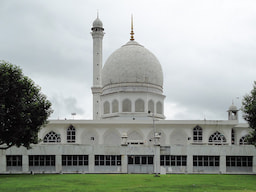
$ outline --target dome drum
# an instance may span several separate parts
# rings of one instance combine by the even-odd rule
[[[103,95],[101,96],[102,116],[103,119],[114,118],[133,118],[137,117],[141,119],[144,118],[144,119],[149,117],[149,116],[155,114],[153,115],[157,117],[155,118],[163,119],[165,118],[164,113],[164,100],[165,96],[161,94],[157,94],[145,92],[136,92],[138,93],[130,92],[121,92],[117,93]],[[147,111],[151,111],[150,115]]]
[[[133,113],[123,112],[119,112],[121,113],[116,113],[104,114],[102,115],[102,119],[126,119],[137,120],[142,119],[140,120],[149,119],[151,120],[153,117],[153,115],[151,114],[145,113],[147,112],[143,113]],[[162,114],[154,114],[154,118],[157,119],[165,119],[165,116]]]
[[[115,93],[116,92],[147,92],[159,94],[162,94],[163,90],[162,91],[162,87],[156,85],[143,83],[120,83],[118,84],[113,84],[105,86],[102,90],[102,95]]]

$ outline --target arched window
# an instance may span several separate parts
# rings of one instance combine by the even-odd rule
[[[209,137],[209,142],[221,143],[226,142],[226,140],[225,136],[217,131],[218,132],[216,132]]]
[[[50,132],[44,137],[43,142],[46,143],[57,143],[61,142],[61,138],[60,135],[55,133],[55,132],[52,131]]]
[[[107,101],[105,102],[104,103],[104,114],[106,114],[110,113],[110,105],[108,101]]]
[[[242,145],[248,145],[247,139],[246,139],[248,135],[241,137],[239,141],[239,144]]]
[[[115,113],[119,111],[119,105],[117,100],[114,100],[112,103],[112,113]]]
[[[136,99],[135,106],[135,112],[145,112],[145,108],[144,101],[142,99],[138,99],[137,101]]]
[[[67,130],[67,142],[70,143],[75,143],[76,137],[76,130],[71,124]]]
[[[196,142],[202,142],[202,136],[203,136],[202,132],[202,128],[200,126],[196,126],[193,130],[193,141]]]
[[[131,112],[131,101],[129,99],[125,99],[122,103],[122,112]]]
[[[161,102],[159,100],[156,104],[156,113],[161,114],[163,114],[163,106]]]
[[[148,111],[150,111],[150,113],[154,113],[154,104],[153,100],[150,100],[148,103]]]
[[[231,142],[233,146],[235,143],[235,132],[233,128],[231,131]]]

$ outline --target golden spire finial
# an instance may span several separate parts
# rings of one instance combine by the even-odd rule
[[[131,15],[131,31],[130,36],[131,34],[131,39],[129,40],[134,41],[134,37],[133,26],[133,15]]]

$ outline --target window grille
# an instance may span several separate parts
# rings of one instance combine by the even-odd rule
[[[196,126],[193,130],[193,141],[196,142],[202,142],[203,136],[203,132],[201,127],[200,126]]]
[[[6,158],[6,163],[7,167],[14,166],[22,166],[22,155],[7,155]]]
[[[55,133],[55,132],[52,131],[50,132],[44,137],[43,142],[46,143],[60,143],[61,142],[61,138],[60,135]]]
[[[247,138],[246,140],[247,136],[244,136],[240,138],[239,143],[241,145],[248,145]]]
[[[153,164],[154,160],[153,162],[153,156],[148,156],[146,155],[142,156],[134,155],[136,156],[131,155],[129,156],[128,157],[128,164],[144,165],[149,164]]]
[[[29,155],[29,166],[55,166],[55,155]]]
[[[88,164],[88,155],[62,155],[62,166],[87,166]]]
[[[75,143],[76,139],[76,129],[71,125],[67,130],[67,142],[70,143]]]
[[[219,166],[219,162],[220,160],[219,156],[193,156],[193,166],[203,166],[207,167],[208,166],[215,167]]]
[[[215,143],[222,143],[226,142],[226,139],[224,135],[217,131],[218,132],[216,132],[209,137],[209,142],[212,143],[210,142]]]
[[[253,163],[253,157],[251,156],[226,156],[226,166],[229,167],[252,167]]]
[[[95,155],[95,166],[121,166],[121,155]]]
[[[178,156],[170,155],[172,156],[168,155],[161,155],[160,158],[160,165],[163,166],[186,166],[187,164],[187,156]]]

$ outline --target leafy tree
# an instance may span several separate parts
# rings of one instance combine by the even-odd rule
[[[0,61],[0,149],[7,149],[13,146],[17,146],[18,147],[23,146],[29,149],[31,144],[38,143],[38,133],[41,127],[42,126],[47,123],[47,119],[52,112],[51,107],[51,103],[47,100],[45,95],[40,92],[40,87],[36,86],[33,81],[29,78],[23,75],[22,70],[18,67],[4,61]]]
[[[243,117],[248,123],[250,127],[252,130],[247,138],[248,143],[252,144],[256,146],[256,82],[255,80],[253,87],[253,88],[250,94],[246,94],[243,99],[242,104],[242,111],[244,112]]]

